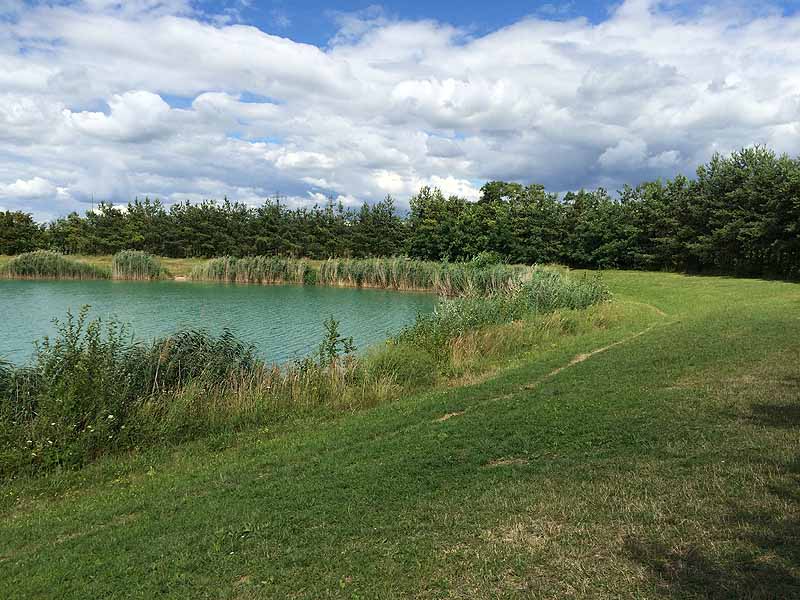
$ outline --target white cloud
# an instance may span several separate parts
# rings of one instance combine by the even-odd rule
[[[49,181],[38,176],[28,180],[17,179],[15,182],[9,184],[0,186],[0,197],[4,197],[14,199],[30,199],[45,198],[49,196],[54,196],[57,192],[57,188]]]
[[[440,186],[445,193],[477,198],[480,183],[492,178],[544,183],[553,191],[603,185],[612,190],[627,182],[691,171],[715,151],[725,152],[754,143],[766,143],[791,154],[800,154],[800,18],[762,9],[758,14],[711,4],[699,10],[683,1],[626,0],[600,24],[567,17],[575,12],[570,2],[554,3],[544,12],[478,38],[444,23],[395,21],[379,9],[336,17],[340,30],[325,49],[302,44],[241,24],[232,16],[200,14],[185,0],[84,1],[79,3],[32,6],[18,2],[1,3],[0,10],[15,16],[0,26],[0,196],[5,206],[52,216],[83,207],[92,196],[122,204],[136,196],[158,196],[168,202],[226,196],[253,204],[278,191],[293,205],[313,203],[331,196],[350,204],[394,194],[401,205],[422,185]]]
[[[606,149],[600,156],[598,160],[601,166],[609,168],[637,168],[643,163],[647,156],[647,145],[642,139],[632,139],[630,140],[622,140],[613,146]]]
[[[130,91],[123,94],[113,96],[109,101],[110,114],[89,111],[73,112],[64,108],[64,117],[74,128],[83,133],[105,140],[124,142],[146,142],[163,136],[169,133],[167,119],[171,108],[159,95],[144,91]]]

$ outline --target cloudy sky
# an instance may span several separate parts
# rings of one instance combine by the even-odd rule
[[[474,199],[486,179],[544,183],[552,192],[602,185],[614,191],[623,183],[690,172],[713,154],[760,142],[797,156],[800,149],[800,0],[773,3],[628,0],[621,2],[385,2],[289,2],[157,0],[35,2],[0,0],[0,209],[24,209],[40,220],[88,208],[92,198],[120,203],[148,195],[168,202],[227,197],[255,204],[278,191],[296,205],[337,197],[348,203],[373,202],[391,193],[401,206],[423,184]]]

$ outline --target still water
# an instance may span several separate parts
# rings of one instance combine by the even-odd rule
[[[413,321],[418,312],[431,312],[436,300],[434,295],[382,291],[318,287],[233,285],[179,282],[71,281],[0,281],[0,358],[19,364],[26,362],[33,354],[33,341],[55,333],[54,318],[64,319],[68,309],[76,314],[83,305],[91,305],[90,316],[116,319],[130,325],[130,331],[137,340],[148,340],[186,328],[201,328],[218,335],[226,327],[240,339],[255,346],[260,356],[270,362],[282,362],[306,355],[316,349],[322,337],[324,320],[332,315],[340,322],[342,335],[353,337],[359,351],[386,338]]]

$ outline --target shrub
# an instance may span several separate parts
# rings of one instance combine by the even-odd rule
[[[507,262],[503,259],[502,255],[494,251],[483,251],[472,258],[469,263],[473,268],[484,268]]]
[[[0,444],[4,455],[15,457],[11,464],[0,463],[0,471],[24,467],[36,469],[55,465],[75,465],[116,447],[128,445],[132,432],[126,431],[128,419],[147,398],[165,398],[192,382],[201,382],[205,390],[221,385],[231,377],[256,370],[256,363],[252,349],[241,344],[227,331],[217,338],[200,331],[183,332],[148,344],[134,343],[123,326],[114,321],[88,320],[88,307],[84,307],[77,317],[69,313],[63,322],[57,322],[57,335],[39,342],[33,364],[17,369],[6,364],[0,365]]]

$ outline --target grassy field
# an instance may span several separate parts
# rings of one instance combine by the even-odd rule
[[[488,376],[338,418],[326,415],[100,461],[82,470],[8,482],[0,490],[0,598],[618,598],[800,598],[800,288],[799,284],[650,273],[608,272],[605,277],[616,296],[616,304],[599,311],[593,327],[579,327],[513,358]]]

